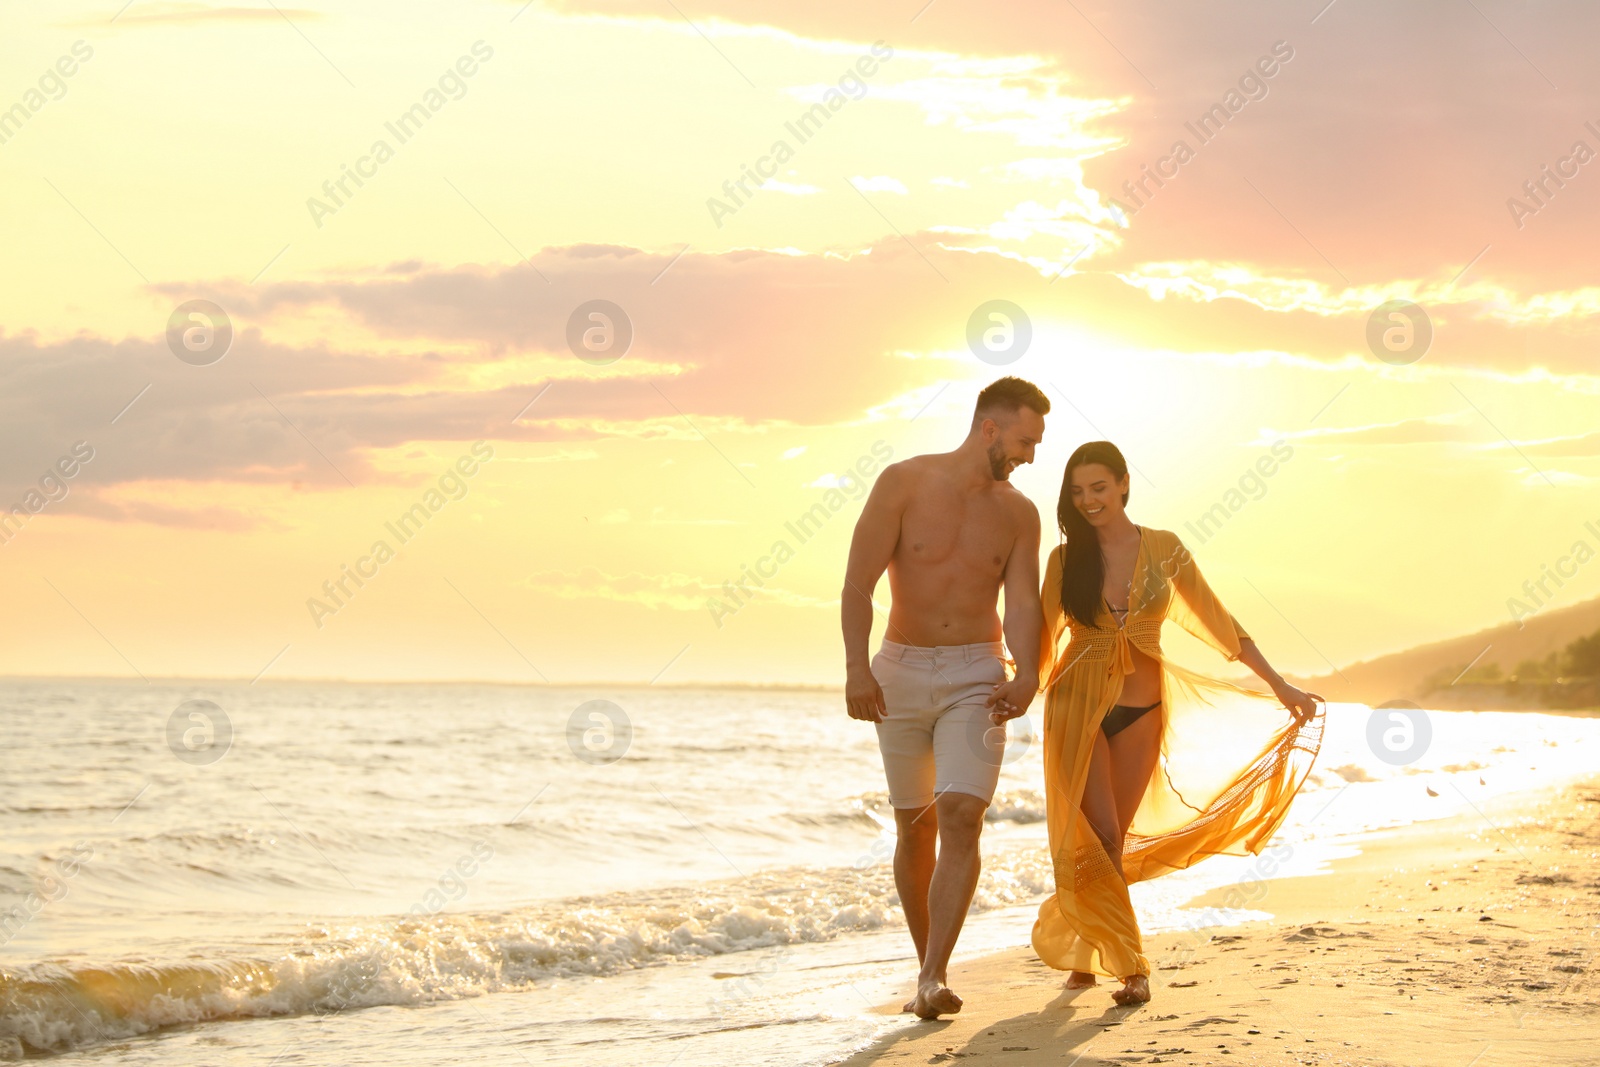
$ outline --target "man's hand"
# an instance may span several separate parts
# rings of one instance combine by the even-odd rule
[[[845,693],[848,712],[851,718],[877,723],[882,721],[886,709],[881,688],[869,668],[848,672]]]
[[[991,721],[998,725],[1025,714],[1038,689],[1038,677],[1025,677],[1020,675],[1007,682],[996,686],[991,696],[985,700],[985,705],[991,709],[990,714]]]

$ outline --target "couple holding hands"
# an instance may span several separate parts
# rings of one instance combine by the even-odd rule
[[[1043,755],[1048,834],[1056,890],[1042,903],[1031,941],[1041,961],[1069,973],[1067,989],[1084,988],[1103,975],[1121,981],[1112,998],[1125,1006],[1150,1000],[1149,969],[1127,886],[1217,854],[1257,852],[1281,824],[1317,753],[1324,719],[1321,698],[1285,682],[1209,587],[1176,534],[1134,524],[1126,512],[1130,481],[1124,456],[1108,441],[1078,447],[1066,465],[1056,513],[1061,539],[1039,580],[1040,519],[1034,504],[1008,481],[1016,466],[1032,462],[1051,403],[1032,383],[1007,376],[980,392],[968,437],[952,452],[915,457],[887,467],[876,481],[854,531],[841,602],[850,716],[875,723],[898,833],[894,862],[895,882],[921,965],[915,997],[904,1008],[927,1020],[959,1011],[963,1001],[946,984],[946,968],[978,883],[979,837],[1001,768],[1007,720],[1025,714],[1036,695],[1043,694]],[[1272,695],[1186,669],[1163,657],[1161,624],[1168,619],[1262,678]],[[874,589],[887,569],[893,600],[881,649],[868,659]],[[1016,668],[1007,678],[1007,647]],[[1004,588],[1004,621],[996,608]]]

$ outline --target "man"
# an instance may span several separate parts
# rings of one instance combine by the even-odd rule
[[[1025,713],[1038,688],[1041,616],[1038,565],[1040,522],[1036,507],[1007,480],[1018,464],[1031,463],[1051,404],[1036,385],[1006,376],[980,392],[968,436],[953,452],[915,457],[886,467],[873,487],[853,534],[841,607],[847,671],[846,700],[850,717],[875,722],[898,833],[893,873],[921,966],[915,997],[905,1007],[926,1020],[960,1011],[962,1001],[946,984],[946,968],[976,888],[979,872],[979,835],[1000,774],[1006,721]],[[893,602],[881,651],[868,662],[874,590],[887,568]],[[1006,680],[1004,650],[1008,644],[1015,660],[1015,678]],[[1003,627],[996,608],[1002,583],[1006,607]]]

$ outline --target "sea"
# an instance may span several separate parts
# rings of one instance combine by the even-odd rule
[[[4,791],[0,798],[0,1058],[127,1064],[385,1065],[484,1062],[582,1067],[824,1065],[916,1022],[875,1009],[909,995],[917,965],[891,879],[894,832],[872,725],[847,718],[838,690],[400,684],[65,681],[0,680]],[[1553,787],[1591,773],[1600,755],[1600,719],[1590,715],[1373,709],[1333,703],[1318,763],[1273,844],[1272,877],[1321,874],[1376,829],[1476,812],[1485,835],[1516,836],[1488,815],[1496,797]],[[1012,724],[1002,781],[985,828],[983,875],[956,959],[1024,946],[1050,878],[1035,710]],[[1262,876],[1258,857],[1219,857],[1132,889],[1144,930],[1197,929],[1270,916],[1270,894],[1244,909],[1193,908],[1198,894]]]

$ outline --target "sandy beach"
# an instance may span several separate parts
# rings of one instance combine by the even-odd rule
[[[1360,855],[1333,862],[1331,874],[1269,881],[1252,893],[1250,907],[1272,913],[1272,920],[1157,934],[1145,940],[1154,967],[1151,1003],[1122,1009],[1109,998],[1115,982],[1073,992],[1026,947],[954,965],[950,984],[967,999],[961,1014],[934,1023],[912,1022],[844,1062],[844,1066],[973,1062],[1019,1065],[1156,1063],[1197,1064],[1229,1063],[1494,1067],[1499,1065],[1600,1063],[1594,1039],[1600,1019],[1591,975],[1600,929],[1600,776],[1554,792],[1510,795],[1470,816],[1425,822],[1365,836]],[[1197,898],[1194,909],[1228,905],[1227,889]]]

